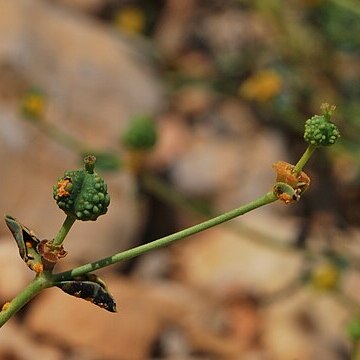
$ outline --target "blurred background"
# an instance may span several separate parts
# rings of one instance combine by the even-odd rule
[[[73,298],[52,287],[37,297],[0,331],[0,359],[5,360],[41,359],[120,360],[164,359],[174,360],[231,359],[260,360],[357,359],[360,332],[360,184],[360,3],[356,0],[39,0],[0,0],[0,214],[11,214],[42,238],[53,238],[65,218],[52,199],[52,187],[66,170],[80,168],[84,154],[93,153],[98,157],[97,170],[107,181],[112,201],[108,213],[95,222],[76,222],[65,241],[65,248],[70,254],[57,265],[58,272],[154,240],[259,197],[271,189],[276,176],[270,165],[281,159],[295,164],[307,146],[303,139],[304,121],[320,111],[321,103],[337,104],[334,120],[343,135],[335,147],[317,150],[306,169],[313,183],[300,202],[292,205],[274,203],[238,219],[149,254],[99,271],[117,302],[118,313],[112,314],[87,302]],[[2,304],[12,298],[31,280],[33,275],[18,256],[18,249],[3,221],[0,225],[0,299]]]

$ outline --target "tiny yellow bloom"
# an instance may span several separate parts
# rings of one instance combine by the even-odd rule
[[[276,72],[272,70],[262,70],[248,79],[240,86],[239,91],[239,95],[249,100],[253,100],[261,102],[265,102],[271,99],[275,96],[278,95],[281,90],[283,83],[281,76]]]
[[[311,284],[316,288],[322,290],[329,290],[333,289],[337,286],[339,279],[339,270],[334,264],[328,263],[322,263],[317,266],[313,271],[311,275]]]
[[[3,304],[1,311],[5,311],[9,308],[10,304],[10,302],[7,302]]]
[[[29,90],[24,96],[22,103],[22,111],[25,116],[32,119],[39,119],[43,117],[45,110],[46,105],[46,101],[44,95],[39,91],[33,90]]]
[[[136,34],[140,33],[144,30],[145,26],[146,20],[144,12],[140,8],[132,6],[128,6],[123,8],[116,14],[114,22],[115,26],[129,34]]]
[[[44,268],[42,263],[38,262],[37,262],[33,265],[32,269],[38,274],[42,272],[43,272]]]

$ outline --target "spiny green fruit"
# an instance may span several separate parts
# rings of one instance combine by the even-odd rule
[[[157,138],[157,134],[155,125],[154,120],[152,117],[144,115],[138,116],[133,117],[130,123],[124,134],[122,134],[121,141],[128,149],[133,150],[149,150],[156,144]]]
[[[107,186],[103,179],[94,171],[94,167],[96,160],[95,156],[90,155],[84,158],[84,169],[70,171],[66,171],[63,177],[59,179],[57,184],[53,188],[53,196],[59,206],[67,215],[75,217],[76,219],[84,221],[95,220],[101,215],[106,213],[110,202],[110,198],[107,192]]]
[[[330,120],[332,113],[336,108],[327,104],[322,104],[323,115],[316,115],[306,121],[305,126],[304,138],[310,145],[319,146],[328,146],[332,145],[336,142],[340,135],[340,134],[335,124],[333,124]]]

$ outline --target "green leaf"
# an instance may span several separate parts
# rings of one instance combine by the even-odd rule
[[[86,300],[108,311],[112,312],[116,312],[116,303],[113,297],[108,291],[106,286],[104,282],[94,274],[88,274],[78,277],[73,280],[63,281],[53,284],[62,290],[66,293],[72,296]]]

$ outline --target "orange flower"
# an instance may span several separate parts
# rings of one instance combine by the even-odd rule
[[[279,94],[283,85],[283,81],[279,74],[272,70],[263,70],[254,75],[248,79],[240,86],[239,91],[239,95],[249,100],[253,100],[261,102],[265,102],[271,99],[275,96]]]
[[[146,21],[145,14],[140,8],[132,6],[128,6],[121,9],[117,14],[114,21],[115,26],[129,34],[136,34],[141,33],[144,29]]]
[[[44,268],[43,269],[43,264],[39,262],[36,262],[33,266],[33,270],[38,274],[42,272],[43,272]]]
[[[314,287],[318,289],[325,290],[330,290],[335,288],[338,283],[339,279],[339,272],[338,268],[334,265],[330,263],[322,263],[317,266],[312,273],[311,278],[311,282]]]
[[[278,198],[286,204],[293,202],[298,200],[302,194],[309,187],[310,183],[310,179],[305,172],[301,171],[298,175],[293,172],[295,166],[284,161],[278,161],[272,165],[277,175],[276,180],[277,184],[285,184],[284,186],[287,188],[290,186],[289,190],[291,190],[292,195],[288,194],[288,190],[289,189],[284,189],[280,186],[275,186],[275,192]]]
[[[72,184],[70,179],[66,178],[61,180],[60,180],[57,185],[57,194],[60,198],[61,197],[69,196],[70,194],[69,190],[71,190]]]

